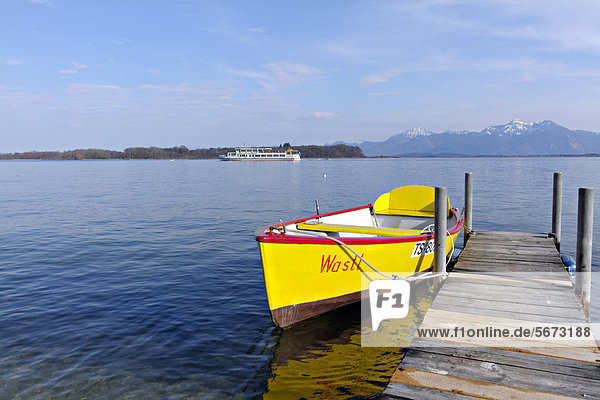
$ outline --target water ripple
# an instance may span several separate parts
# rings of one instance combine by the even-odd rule
[[[215,161],[79,162],[0,162],[0,207],[3,213],[0,241],[0,398],[191,399],[270,398],[305,397],[371,398],[379,393],[403,354],[401,348],[389,351],[360,348],[357,311],[345,308],[283,333],[271,323],[264,292],[260,259],[252,233],[259,226],[312,214],[316,197],[323,212],[370,203],[381,193],[403,184],[429,184],[447,187],[454,206],[462,204],[464,159],[403,159],[395,160],[306,160],[292,165],[219,163]],[[598,175],[581,176],[580,171],[600,171],[596,159],[468,159],[468,168],[475,176],[474,220],[477,228],[544,231],[549,230],[552,172],[561,169],[565,175],[563,243],[566,251],[574,254],[576,199],[576,186],[600,186]],[[594,268],[598,267],[600,254],[595,253]]]

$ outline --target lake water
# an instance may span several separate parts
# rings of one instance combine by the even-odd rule
[[[396,159],[306,160],[295,163],[230,163],[211,160],[141,161],[54,161],[0,162],[0,398],[24,399],[71,398],[115,399],[270,398],[374,398],[384,389],[404,349],[360,348],[360,311],[351,305],[283,333],[272,325],[265,297],[259,253],[252,235],[256,227],[314,214],[314,199],[319,199],[321,213],[373,202],[379,194],[408,183],[447,187],[452,205],[462,209],[464,172],[474,172],[474,228],[485,229],[548,232],[551,226],[552,172],[564,172],[563,211],[563,253],[575,256],[577,187],[600,188],[600,158],[476,158],[472,159]],[[595,197],[594,271],[600,267],[600,192]],[[596,306],[591,317],[597,323],[599,314]],[[598,298],[597,281],[592,295]]]

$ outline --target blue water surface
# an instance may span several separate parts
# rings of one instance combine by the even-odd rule
[[[382,391],[402,353],[360,349],[353,338],[359,330],[359,313],[352,308],[325,316],[295,330],[282,332],[271,323],[263,285],[260,258],[252,233],[257,227],[314,214],[314,199],[319,199],[321,213],[372,203],[379,194],[407,183],[447,187],[452,204],[462,209],[465,172],[473,172],[475,181],[474,226],[479,229],[549,232],[551,223],[552,172],[564,172],[563,225],[563,253],[575,256],[577,187],[600,187],[600,158],[476,158],[472,159],[399,159],[305,160],[287,163],[269,162],[239,163],[210,160],[140,161],[0,161],[0,399],[92,398],[97,399],[205,399],[266,397],[321,398],[335,393],[338,398],[372,398]],[[596,193],[594,269],[599,267],[600,193]],[[598,308],[593,305],[593,318],[598,321]]]

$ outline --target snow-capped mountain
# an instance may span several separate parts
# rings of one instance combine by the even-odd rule
[[[389,139],[401,140],[412,139],[418,137],[422,137],[429,136],[435,133],[423,128],[419,127],[415,128],[412,128],[400,133],[393,136]]]
[[[535,123],[516,119],[505,125],[500,125],[492,126],[488,127],[481,131],[482,134],[491,135],[504,136],[519,135],[528,133],[535,124]]]
[[[568,129],[548,120],[541,122],[531,122],[515,119],[507,124],[490,126],[478,132],[466,131],[446,131],[442,133],[436,133],[423,128],[414,128],[397,134],[382,142],[364,142],[359,145],[366,156],[383,156],[429,154],[499,155],[540,155],[600,153],[600,133]]]

